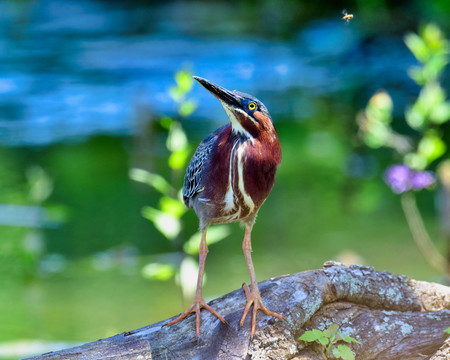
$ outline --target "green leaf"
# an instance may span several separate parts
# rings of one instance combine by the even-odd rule
[[[388,93],[384,91],[380,91],[373,95],[370,99],[367,107],[366,108],[366,115],[370,121],[377,122],[388,125],[392,120],[392,114],[393,104],[392,99]]]
[[[208,229],[206,240],[208,246],[212,244],[216,243],[222,240],[228,236],[231,231],[229,226],[225,225],[217,225]],[[201,233],[200,231],[192,235],[188,241],[183,244],[183,250],[187,253],[191,255],[196,255],[199,251],[199,247],[201,239]]]
[[[407,71],[409,77],[415,81],[418,85],[422,86],[426,83],[428,78],[427,74],[422,67],[416,66],[411,66]]]
[[[326,346],[329,344],[330,340],[329,338],[322,333],[322,335],[318,340],[321,345]]]
[[[419,95],[420,104],[424,110],[428,113],[435,107],[439,105],[445,101],[445,93],[439,83],[434,81],[429,83],[423,87]]]
[[[177,198],[177,199],[168,196],[164,196],[159,199],[160,207],[161,211],[165,213],[169,214],[175,217],[175,218],[179,218],[185,213],[187,209],[183,203]]]
[[[342,341],[349,343],[355,343],[360,344],[360,342],[352,337],[343,333],[339,332],[339,336]]]
[[[427,81],[433,81],[437,79],[442,72],[449,61],[448,57],[445,55],[442,54],[434,56],[423,66],[424,79]]]
[[[430,23],[425,25],[419,32],[421,37],[424,41],[431,52],[435,53],[439,53],[446,52],[448,45],[444,35],[438,26]]]
[[[421,112],[417,110],[417,108],[413,106],[406,109],[405,114],[405,118],[408,125],[412,128],[418,130],[422,128],[423,128],[426,119],[425,115]]]
[[[363,138],[365,142],[369,147],[376,148],[386,145],[390,138],[392,132],[390,126],[392,119],[392,113],[393,103],[391,98],[388,93],[384,91],[380,91],[371,97],[365,111],[364,116],[361,117],[360,123],[360,127],[363,132]]]
[[[436,131],[430,129],[421,140],[418,146],[418,154],[427,160],[428,163],[430,163],[442,156],[446,150],[446,145],[442,139],[437,135]]]
[[[166,117],[162,117],[159,122],[160,122],[160,124],[164,129],[169,130],[172,124],[175,120],[173,118],[165,116]]]
[[[448,334],[450,334],[450,327],[446,329],[443,331]]]
[[[429,59],[431,55],[427,46],[424,40],[418,35],[414,33],[410,33],[405,36],[404,40],[406,45],[410,50],[416,58],[418,60],[422,63],[424,63]]]
[[[430,121],[435,124],[442,124],[446,122],[450,119],[450,102],[447,101],[440,104],[434,108],[432,110],[430,114]]]
[[[417,170],[423,170],[426,168],[427,164],[427,160],[422,154],[414,153],[409,153],[404,156],[404,161],[403,159],[404,164],[408,166],[409,168]]]
[[[344,345],[337,345],[337,346],[333,348],[332,352],[333,354],[336,358],[340,358],[344,360],[353,360],[355,359],[355,355],[348,346]]]
[[[190,72],[184,70],[180,70],[175,74],[175,78],[176,86],[171,87],[169,90],[169,94],[175,102],[179,103],[183,103],[187,93],[191,90],[193,85],[193,81],[194,81]]]
[[[437,80],[438,76],[442,73],[444,67],[448,64],[449,44],[441,30],[435,24],[427,24],[419,31],[419,35],[415,34],[408,34],[405,38],[405,43],[414,55],[423,65],[422,67],[413,67],[409,69],[409,76],[420,85],[424,85],[429,82]]]
[[[172,187],[162,176],[158,174],[152,173],[146,170],[136,168],[132,168],[129,173],[130,178],[135,181],[147,184],[152,187],[156,190],[165,195],[172,191]]]
[[[198,264],[196,260],[190,256],[185,256],[180,265],[179,274],[176,279],[178,284],[181,288],[183,295],[183,299],[192,299],[195,294],[197,283],[198,268]],[[206,274],[204,274],[203,279],[203,284],[206,280]]]
[[[184,94],[179,87],[176,87],[174,86],[169,88],[169,94],[170,96],[175,102],[180,103],[184,98]]]
[[[168,137],[166,143],[168,150],[172,152],[168,160],[169,167],[175,170],[180,169],[184,167],[188,159],[189,153],[189,149],[187,137],[180,123],[178,122],[173,122],[170,128]]]
[[[145,266],[142,270],[142,274],[144,278],[151,280],[167,281],[173,277],[176,273],[176,269],[173,265],[169,264],[154,263],[150,263]]]
[[[299,338],[298,340],[301,340],[307,342],[311,342],[318,341],[321,337],[322,339],[323,335],[322,331],[315,329],[311,330],[309,330],[304,332]]]
[[[171,169],[177,170],[181,169],[186,165],[188,158],[189,153],[187,149],[181,149],[174,152],[169,156],[168,163]]]
[[[42,167],[38,166],[33,166],[26,170],[26,175],[30,189],[29,192],[30,198],[33,202],[38,204],[43,202],[50,196],[53,191],[54,187],[53,181],[47,173]]]
[[[187,100],[189,101],[184,101],[180,106],[178,112],[180,116],[185,117],[189,116],[190,115],[194,112],[197,107],[197,102],[192,100]]]
[[[338,326],[337,324],[333,324],[325,330],[323,331],[324,335],[330,338],[331,338],[335,337],[338,333]]]
[[[193,85],[193,80],[192,76],[190,72],[183,70],[179,70],[175,75],[175,80],[180,91],[180,93],[185,94],[190,91]]]
[[[442,88],[437,82],[433,81],[426,84],[421,90],[418,98],[412,107],[413,108],[408,109],[405,115],[407,123],[414,129],[419,130],[423,128],[426,124],[428,118],[434,109],[441,105],[445,100],[445,94]]]
[[[170,127],[168,137],[166,143],[166,147],[167,147],[169,151],[174,152],[180,150],[186,149],[188,145],[188,142],[187,137],[180,123],[178,122],[173,122]]]
[[[429,82],[436,81],[442,72],[449,61],[448,57],[444,55],[435,55],[421,67],[415,66],[411,66],[408,70],[408,74],[417,84],[422,86]]]
[[[426,84],[429,79],[429,74],[425,71],[423,67],[417,66],[411,66],[407,71],[409,77],[414,80],[416,84],[422,86]]]
[[[154,225],[167,239],[172,240],[176,238],[181,230],[181,223],[179,219],[170,214],[165,213],[159,210],[149,207],[144,207],[142,210],[142,215],[146,218],[153,222]]]
[[[373,123],[369,123],[367,127],[367,131],[363,134],[364,141],[366,145],[372,148],[378,148],[385,145],[387,143],[390,136],[390,128],[379,122],[375,122]]]

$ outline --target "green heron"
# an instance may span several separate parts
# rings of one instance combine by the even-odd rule
[[[213,132],[200,143],[188,166],[184,180],[183,196],[186,206],[193,209],[198,216],[202,233],[199,251],[199,267],[196,293],[192,306],[178,317],[167,324],[169,326],[178,322],[194,311],[196,315],[196,337],[200,336],[200,312],[203,307],[225,323],[225,319],[206,303],[202,295],[202,281],[206,256],[208,251],[206,240],[207,227],[211,224],[241,222],[245,227],[245,234],[242,246],[251,280],[251,291],[245,282],[242,287],[246,295],[246,305],[240,323],[241,327],[252,305],[253,305],[251,334],[255,333],[257,309],[282,320],[282,316],[267,309],[262,302],[255,275],[251,254],[251,233],[258,211],[270,192],[274,183],[276,171],[281,159],[281,151],[277,134],[267,109],[262,102],[250,95],[236,91],[229,91],[205,79],[194,76],[195,79],[221,102],[231,122]]]

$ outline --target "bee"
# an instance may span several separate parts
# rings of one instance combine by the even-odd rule
[[[347,23],[349,23],[350,20],[353,19],[354,15],[353,14],[349,14],[347,11],[347,10],[344,9],[342,12],[343,15],[342,20],[343,20]]]

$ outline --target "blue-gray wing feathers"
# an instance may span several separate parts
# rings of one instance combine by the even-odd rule
[[[184,179],[183,190],[183,195],[184,201],[189,208],[189,199],[193,198],[197,194],[203,191],[204,187],[202,183],[202,176],[207,167],[210,159],[211,153],[218,136],[218,130],[206,137],[200,144],[194,154],[187,168]]]

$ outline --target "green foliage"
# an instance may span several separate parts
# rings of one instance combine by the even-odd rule
[[[354,353],[351,350],[347,345],[337,344],[338,342],[355,343],[360,344],[357,340],[343,333],[338,330],[338,325],[334,324],[328,328],[322,331],[315,329],[306,331],[299,339],[305,342],[316,342],[324,346],[326,353],[327,357],[333,357],[337,359],[349,360],[353,360],[355,357]]]
[[[329,344],[329,337],[326,336],[323,331],[317,330],[318,329],[315,329],[307,331],[298,339],[307,342],[312,342],[316,341],[320,343],[321,345],[326,346]]]
[[[165,179],[165,178],[158,174],[155,174],[145,170],[135,168],[130,170],[130,178],[135,181],[139,182],[144,183],[152,187],[163,195],[173,192],[173,189],[169,183]]]
[[[193,86],[194,81],[190,73],[187,71],[180,70],[175,74],[175,78],[176,86],[172,86],[169,90],[169,93],[173,100],[181,105],[185,99],[187,94],[189,93]]]
[[[197,106],[196,101],[187,99],[187,95],[191,90],[193,86],[194,82],[191,72],[180,70],[175,75],[176,86],[174,86],[169,89],[169,93],[172,98],[178,105],[178,114],[182,117],[186,117],[192,114],[195,110]]]
[[[27,170],[26,175],[29,185],[29,194],[30,200],[34,203],[39,204],[45,201],[51,194],[53,190],[53,182],[49,175],[39,166],[33,166]]]
[[[423,157],[427,164],[428,164],[439,158],[444,154],[446,150],[446,146],[436,130],[430,129],[424,133],[421,139],[418,144],[418,154]]]
[[[444,333],[445,333],[450,335],[450,327],[446,329],[445,328]]]
[[[436,81],[439,76],[442,72],[444,68],[448,63],[449,43],[440,29],[435,24],[428,24],[421,29],[418,34],[411,33],[405,36],[405,43],[416,58],[423,66],[417,67],[412,67],[409,71],[410,77],[420,85],[424,85],[429,82]]]
[[[142,271],[142,275],[146,278],[150,280],[156,280],[165,281],[171,279],[175,275],[177,270],[176,267],[170,264],[150,263],[145,266]]]
[[[166,145],[167,149],[171,152],[168,162],[170,168],[174,170],[178,170],[182,169],[185,165],[188,159],[189,151],[189,146],[187,138],[185,133],[182,127],[180,122],[173,120],[169,126],[169,130]]]
[[[388,169],[385,174],[385,181],[394,192],[405,195],[410,197],[402,196],[402,207],[408,222],[413,238],[430,265],[441,271],[447,267],[446,260],[440,254],[431,240],[425,228],[415,201],[408,200],[412,195],[405,194],[411,190],[430,189],[435,182],[435,177],[433,173],[424,170],[445,156],[447,152],[447,146],[443,139],[443,127],[450,119],[450,103],[444,90],[439,82],[440,77],[449,61],[450,45],[441,31],[435,24],[428,24],[421,29],[418,34],[409,34],[405,36],[405,43],[418,61],[420,65],[411,67],[408,72],[410,77],[419,85],[421,89],[415,102],[407,107],[404,113],[406,123],[410,128],[414,136],[399,134],[393,131],[391,124],[392,100],[387,92],[383,91],[373,95],[363,114],[358,117],[358,122],[361,136],[367,146],[374,148],[389,147],[394,149],[393,160],[399,157],[403,157],[403,164],[395,164]]]
[[[169,240],[174,240],[179,234],[181,230],[181,224],[180,220],[171,214],[151,207],[144,207],[142,211],[142,215],[153,223],[156,228]]]
[[[354,354],[348,346],[344,345],[338,345],[332,349],[332,353],[335,358],[340,358],[344,360],[351,360],[355,359],[355,355]]]
[[[157,230],[168,240],[172,241],[179,237],[182,230],[181,216],[187,211],[176,189],[178,185],[174,179],[178,179],[177,172],[186,166],[190,151],[190,147],[185,133],[180,120],[169,117],[163,117],[160,121],[161,127],[167,130],[167,134],[166,147],[169,153],[168,160],[168,167],[172,172],[170,181],[160,174],[154,173],[141,169],[131,169],[130,174],[130,178],[134,180],[148,185],[153,188],[161,194],[159,201],[158,208],[147,206],[142,209],[142,215],[153,223]],[[179,109],[179,116],[185,113],[181,109],[186,102],[187,93],[192,89],[193,82],[191,74],[185,71],[178,71],[175,76],[175,80],[177,85],[170,88],[169,92],[171,96],[178,105]]]
[[[226,237],[230,234],[230,228],[226,225],[216,225],[218,226],[212,227],[208,230],[207,243],[208,246],[215,243],[220,241]],[[189,238],[189,240],[184,243],[183,248],[184,252],[191,255],[197,255],[199,252],[199,247],[201,239],[201,232],[197,232]]]
[[[391,98],[384,90],[377,93],[370,99],[365,111],[365,116],[360,118],[360,126],[363,138],[367,146],[374,148],[378,148],[389,144],[389,141],[392,136],[392,131],[390,127],[390,124],[392,120],[392,113],[393,103]]]
[[[53,181],[49,174],[41,167],[37,165],[29,165],[25,171],[17,166],[5,152],[0,151],[0,171],[2,175],[0,181],[0,200],[6,208],[2,208],[2,224],[8,226],[0,226],[0,284],[11,283],[36,277],[40,262],[46,251],[46,241],[42,227],[59,222],[63,219],[61,207],[53,206],[50,213],[47,208],[48,199],[53,191]],[[25,221],[22,226],[16,223],[14,219],[19,220],[21,216],[31,221]],[[9,222],[7,214],[10,208],[13,222]],[[18,211],[14,216],[14,210]]]
[[[156,262],[146,265],[142,271],[144,277],[151,280],[169,280],[175,276],[185,298],[190,297],[195,289],[196,274],[198,267],[197,262],[192,256],[197,254],[201,236],[200,231],[193,235],[186,242],[184,238],[182,218],[187,209],[183,203],[178,181],[180,177],[180,171],[186,168],[191,150],[187,137],[182,125],[182,119],[192,114],[196,108],[196,102],[188,98],[188,94],[191,90],[194,82],[192,76],[189,72],[181,70],[175,74],[175,85],[169,89],[169,93],[178,107],[178,117],[174,118],[166,116],[160,119],[159,123],[161,127],[167,131],[166,148],[168,152],[167,167],[170,171],[170,180],[159,174],[140,169],[131,169],[129,178],[148,185],[161,194],[157,207],[146,206],[142,210],[142,215],[151,222],[164,238],[171,242],[174,248],[171,258],[178,258],[177,264]],[[225,226],[219,226],[208,230],[208,245],[217,242],[228,236],[229,232]],[[178,256],[181,252],[182,256]]]
[[[444,91],[438,82],[433,80],[424,84],[415,103],[405,111],[405,117],[406,121],[411,128],[420,131],[430,125],[435,124],[439,125],[444,123],[450,119],[450,103],[446,100],[446,96]]]
[[[450,46],[440,29],[435,24],[428,24],[421,29],[418,34],[409,34],[405,36],[405,42],[418,61],[420,65],[411,67],[408,72],[410,76],[421,88],[418,96],[414,103],[407,107],[405,111],[405,120],[409,127],[417,132],[417,138],[395,133],[391,127],[393,102],[387,91],[381,91],[372,96],[364,112],[358,120],[362,137],[367,146],[374,148],[385,147],[390,147],[403,157],[403,163],[414,170],[423,170],[442,157],[447,152],[447,146],[443,140],[441,127],[450,120],[450,103],[444,90],[439,82],[439,78],[449,61]]]
[[[421,134],[415,151],[408,152],[404,158],[404,163],[414,169],[423,170],[446,153],[446,145],[442,139],[442,132],[440,126],[450,120],[450,103],[447,99],[445,92],[439,83],[439,78],[449,61],[449,43],[436,25],[428,24],[422,28],[419,34],[408,34],[405,38],[405,43],[417,59],[422,65],[410,69],[409,74],[416,83],[423,86],[414,104],[405,111],[405,118],[408,125]]]

